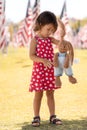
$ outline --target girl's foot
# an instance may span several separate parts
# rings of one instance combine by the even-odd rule
[[[62,125],[62,121],[55,116],[57,115],[52,115],[50,118],[50,122],[51,124]]]
[[[37,116],[35,117],[34,117],[32,122],[32,126],[37,127],[41,126],[40,125],[40,118],[41,117]]]

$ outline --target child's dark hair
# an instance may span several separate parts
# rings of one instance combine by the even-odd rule
[[[47,24],[53,24],[53,25],[55,29],[56,32],[58,24],[57,21],[56,16],[54,15],[55,14],[49,11],[45,11],[41,13],[37,18],[35,24],[34,31],[40,31],[38,30],[42,27],[40,26],[43,26]]]

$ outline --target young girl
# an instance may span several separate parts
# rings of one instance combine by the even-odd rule
[[[36,31],[36,35],[32,40],[30,44],[30,51],[29,55],[31,60],[33,60],[33,68],[31,81],[29,91],[35,91],[34,102],[33,100],[34,117],[32,123],[33,126],[39,126],[40,124],[40,111],[41,101],[43,96],[43,92],[46,91],[47,101],[48,106],[50,114],[50,123],[56,124],[58,125],[62,124],[62,121],[56,117],[55,112],[55,105],[54,94],[54,90],[58,88],[58,87],[55,86],[54,71],[53,62],[53,58],[54,56],[52,43],[54,40],[50,37],[49,36],[53,34],[56,30],[58,25],[57,26],[57,21],[55,16],[52,12],[46,11],[44,12],[42,12],[38,17],[36,21],[36,22],[34,29],[35,33]]]

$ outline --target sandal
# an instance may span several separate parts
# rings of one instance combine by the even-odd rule
[[[32,126],[37,127],[41,126],[40,125],[40,118],[41,117],[37,116],[35,117],[34,117],[32,122]]]
[[[52,115],[50,118],[50,122],[51,124],[62,125],[62,121],[55,116],[57,115]]]

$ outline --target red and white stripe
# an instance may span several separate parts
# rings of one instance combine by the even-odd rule
[[[17,45],[18,46],[22,46],[26,47],[29,46],[30,40],[31,42],[32,34],[32,25],[33,23],[32,18],[33,20],[32,15],[32,10],[30,6],[28,9],[28,10],[27,14],[28,12],[27,16],[22,23],[22,24],[17,33],[15,37]]]
[[[6,43],[6,39],[5,28],[5,10],[4,12],[5,1],[4,0],[0,0],[0,49],[3,49]]]
[[[35,21],[38,16],[40,12],[40,0],[36,0],[35,3],[34,7],[33,8],[33,21]]]

